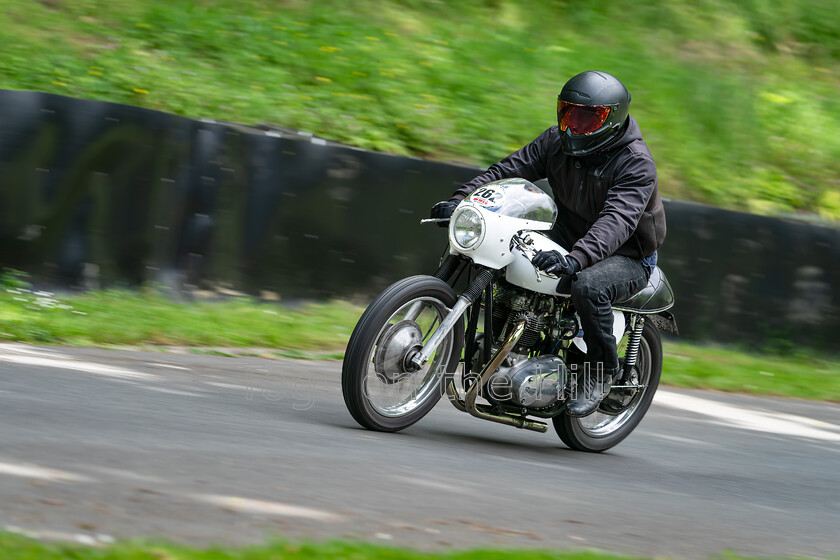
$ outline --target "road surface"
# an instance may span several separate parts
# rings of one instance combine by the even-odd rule
[[[57,348],[2,344],[0,358],[0,528],[47,538],[69,538],[90,542],[142,536],[197,543],[253,544],[275,535],[296,539],[348,538],[425,549],[483,547],[596,548],[622,553],[702,559],[725,550],[760,556],[835,556],[840,550],[840,405],[662,388],[638,430],[613,450],[597,455],[568,451],[552,431],[542,435],[474,419],[441,402],[425,419],[402,433],[384,434],[360,430],[345,409],[339,385],[340,363],[169,353]]]

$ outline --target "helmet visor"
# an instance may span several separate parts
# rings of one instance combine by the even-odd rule
[[[558,123],[561,131],[564,132],[569,128],[573,134],[579,134],[583,135],[590,134],[600,129],[606,121],[612,109],[608,106],[597,105],[593,106],[574,104],[558,99]]]

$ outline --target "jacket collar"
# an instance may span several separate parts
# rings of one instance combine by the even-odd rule
[[[581,158],[586,166],[600,166],[607,162],[610,158],[622,148],[631,143],[637,140],[642,140],[641,132],[639,127],[633,116],[628,116],[627,122],[623,125],[623,129],[616,137],[616,138],[599,151]]]

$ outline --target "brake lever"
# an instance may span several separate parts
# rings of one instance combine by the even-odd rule
[[[517,234],[512,237],[513,244],[531,261],[536,254],[537,251],[533,248],[533,240],[527,234],[523,237]],[[537,282],[542,282],[542,275],[544,275],[550,279],[560,279],[556,275],[547,273],[534,266]]]

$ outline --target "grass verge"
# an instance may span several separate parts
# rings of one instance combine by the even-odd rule
[[[0,297],[0,340],[85,346],[150,345],[230,348],[269,348],[294,356],[312,354],[339,357],[362,310],[346,302],[311,303],[295,308],[288,308],[247,298],[232,298],[221,301],[173,302],[152,291],[103,291],[58,299],[52,294],[14,289]]]
[[[157,345],[194,347],[194,351],[225,355],[250,354],[295,358],[341,359],[351,333],[364,308],[346,302],[312,303],[294,308],[241,297],[222,300],[179,303],[170,301],[155,291],[103,291],[58,298],[54,294],[31,291],[19,277],[7,275],[0,290],[0,340],[48,344],[91,346]],[[805,354],[792,356],[750,353],[736,349],[666,341],[662,383],[673,386],[791,397],[840,402],[840,361]]]
[[[664,341],[663,384],[679,387],[704,389],[772,396],[782,396],[836,402],[840,403],[840,361],[830,358],[804,354],[785,356],[771,352],[760,354],[727,347],[671,342]]]
[[[310,560],[319,559],[376,560],[518,560],[524,557],[534,560],[631,560],[630,556],[622,556],[593,551],[587,551],[495,550],[473,550],[438,552],[433,553],[347,542],[301,543],[279,542],[264,545],[238,548],[214,547],[201,549],[182,545],[138,542],[122,542],[101,547],[94,547],[65,543],[43,542],[7,533],[0,533],[0,554],[6,560],[59,560],[63,559],[86,560],[229,560]],[[738,556],[726,555],[726,560],[739,560]]]
[[[363,148],[488,165],[531,140],[554,122],[556,95],[566,79],[583,70],[597,68],[620,76],[634,96],[631,111],[640,123],[660,170],[660,188],[665,195],[762,213],[815,212],[829,219],[840,220],[840,138],[835,132],[840,126],[840,41],[840,14],[834,0],[770,2],[763,0],[698,0],[694,2],[596,0],[588,2],[533,2],[526,0],[399,1],[395,0],[276,2],[269,0],[121,0],[4,0],[0,16],[0,44],[4,44],[0,75],[0,88],[48,92],[136,105],[183,115],[246,123],[268,123],[303,130]]]

